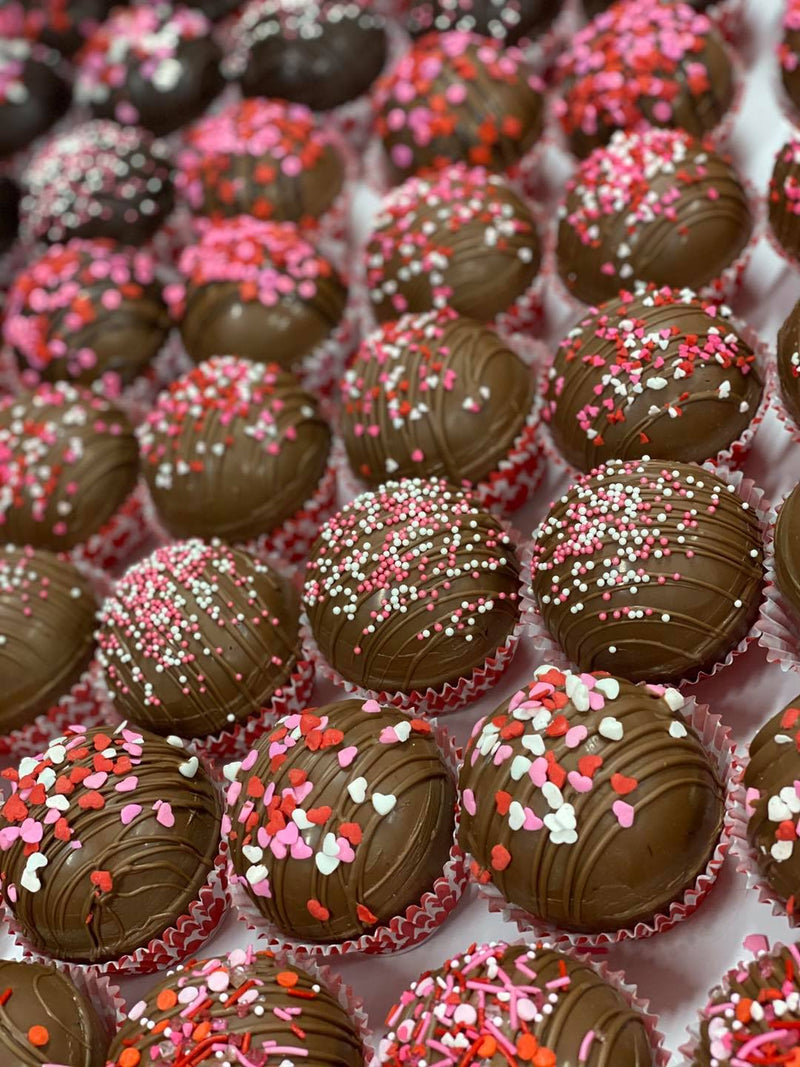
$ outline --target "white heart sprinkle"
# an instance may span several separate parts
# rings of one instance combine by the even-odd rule
[[[245,876],[247,880],[251,885],[255,885],[265,880],[268,875],[268,869],[262,864],[251,866],[247,871]]]
[[[380,816],[386,816],[392,811],[396,804],[396,796],[390,794],[386,795],[376,791],[371,798],[374,809]]]
[[[298,807],[294,809],[291,816],[300,831],[311,829],[314,825],[308,818],[304,809]]]
[[[678,721],[674,721],[670,724],[669,731],[670,736],[677,739],[683,738],[687,736],[687,729],[685,725]]]
[[[404,743],[408,741],[411,733],[411,723],[403,719],[394,726],[394,730],[399,742]]]
[[[188,779],[194,778],[197,773],[199,765],[198,756],[192,756],[189,760],[179,765],[179,771],[181,775]]]
[[[510,773],[512,780],[517,781],[521,780],[528,772],[532,765],[532,761],[525,756],[521,755],[517,755],[512,762]]]
[[[223,774],[226,779],[231,782],[235,781],[241,767],[241,761],[235,761],[223,766]]]
[[[508,816],[508,822],[512,831],[516,831],[521,830],[525,822],[525,812],[523,806],[517,801],[512,801],[509,807]]]
[[[242,853],[252,866],[259,863],[263,857],[263,849],[257,845],[250,844],[242,846]]]
[[[341,864],[338,858],[325,855],[324,853],[318,852],[315,856],[315,862],[318,869],[323,876],[330,876],[338,867]]]
[[[685,699],[678,689],[671,688],[667,688],[664,693],[662,698],[667,704],[671,711],[675,711],[680,710],[685,704]]]
[[[608,700],[613,700],[617,699],[620,690],[619,683],[615,678],[609,677],[596,680],[594,688],[605,696]]]
[[[617,741],[622,739],[623,735],[623,728],[621,723],[616,718],[609,716],[605,716],[601,721],[598,728],[599,734],[609,740]]]
[[[27,860],[26,866],[21,877],[20,882],[21,886],[31,892],[38,892],[41,888],[41,883],[36,872],[47,865],[48,861],[47,857],[43,854],[37,852],[30,855]]]
[[[347,789],[351,798],[356,804],[360,804],[364,802],[366,798],[367,782],[364,777],[358,777],[348,784]]]

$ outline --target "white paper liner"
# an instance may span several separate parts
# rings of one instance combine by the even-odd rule
[[[16,947],[22,949],[22,958],[53,963],[75,980],[77,975],[89,979],[102,976],[128,976],[150,974],[163,970],[191,956],[197,956],[203,944],[209,939],[220,922],[229,905],[227,874],[227,857],[225,845],[221,842],[220,849],[207,878],[197,897],[174,925],[166,929],[160,937],[152,939],[144,945],[118,959],[104,963],[84,964],[57,959],[34,947],[28,940],[7,903],[3,901],[3,910],[9,931],[13,935]]]
[[[651,919],[617,931],[590,933],[566,931],[551,923],[537,918],[521,908],[506,901],[492,882],[478,883],[478,894],[487,904],[490,911],[515,924],[526,938],[545,938],[559,944],[565,942],[580,950],[604,948],[615,944],[652,937],[669,929],[693,915],[713,887],[731,844],[733,821],[734,776],[737,771],[736,748],[730,737],[730,728],[723,723],[720,717],[711,713],[707,705],[699,704],[690,695],[680,713],[694,729],[711,758],[725,786],[724,814],[721,834],[704,870],[683,896]]]
[[[93,659],[79,679],[48,711],[39,715],[31,722],[0,737],[0,757],[11,757],[18,762],[25,756],[33,756],[47,748],[50,741],[64,732],[68,726],[74,723],[88,727],[102,724],[111,713],[110,705],[100,697],[97,691],[97,681],[100,671],[98,663]],[[111,580],[106,572],[83,561],[73,560],[75,567],[91,584],[98,606],[103,602],[111,587]]]
[[[764,546],[764,571],[765,575],[761,599],[762,607],[769,588],[767,539],[770,525],[770,504],[764,492],[740,470],[731,470],[706,463],[700,469],[708,471],[721,481],[733,485],[738,496],[754,510],[759,520]],[[531,585],[523,587],[522,614],[525,625],[525,635],[538,656],[562,670],[581,670],[571,662],[545,626],[532,594]],[[736,657],[744,653],[759,637],[762,625],[758,615],[751,628],[738,644],[729,651],[725,657],[709,667],[696,670],[669,684],[683,690],[715,675],[731,664]],[[525,562],[525,572],[529,575],[532,562],[533,543],[526,547]]]
[[[762,954],[775,955],[781,954],[785,947],[781,942],[774,942],[770,949],[769,940],[764,935],[750,934],[743,939],[743,948],[753,953],[753,960],[739,962],[727,971],[720,982],[709,992],[708,1001],[720,990],[727,992],[730,980],[748,969],[755,959],[761,958]],[[695,1067],[695,1057],[700,1041],[700,1029],[704,1020],[705,1007],[698,1010],[695,1022],[686,1026],[687,1040],[677,1049],[678,1061],[676,1067]]]
[[[775,526],[778,516],[779,506],[770,513],[770,523],[765,542],[766,559],[765,563],[766,579],[765,592],[757,625],[758,645],[765,650],[768,663],[777,663],[783,672],[800,672],[800,620],[796,611],[781,591],[776,581],[775,564]],[[786,501],[784,496],[780,506]]]
[[[457,805],[450,855],[441,875],[417,904],[409,905],[403,914],[357,938],[335,943],[306,942],[289,937],[266,919],[243,887],[231,864],[228,875],[232,904],[239,918],[264,946],[279,951],[289,950],[304,967],[307,958],[324,959],[354,954],[381,955],[403,952],[418,946],[434,933],[458,904],[469,881],[464,854],[458,844],[461,805]],[[453,739],[442,726],[433,726],[433,735],[454,781],[457,786],[460,752]]]

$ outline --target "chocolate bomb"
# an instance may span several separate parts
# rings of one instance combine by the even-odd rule
[[[775,529],[775,564],[776,583],[780,591],[790,603],[792,609],[800,615],[800,483],[794,488],[781,505]]]
[[[581,0],[583,9],[588,18],[592,18],[601,12],[607,10],[616,0]],[[703,12],[713,7],[719,0],[683,0],[696,10]]]
[[[787,947],[775,946],[771,953],[762,952],[748,965],[734,969],[726,975],[721,985],[712,990],[708,1004],[701,1013],[700,1034],[692,1055],[691,1067],[713,1067],[746,1055],[781,1057],[776,1062],[790,1063],[795,1051],[800,1049],[800,986],[797,981],[800,970],[800,949],[793,944]]]
[[[386,63],[388,47],[384,18],[367,4],[326,0],[250,0],[232,30],[232,51],[227,60],[229,74],[239,80],[243,94],[249,97],[277,98],[303,104],[316,111],[327,111],[361,97],[370,89]]]
[[[101,609],[97,634],[98,660],[104,670],[106,683],[118,711],[160,734],[202,738],[230,728],[263,710],[289,681],[300,657],[298,602],[291,584],[271,567],[251,555],[214,541],[191,540],[163,546],[127,570]]]
[[[363,256],[371,307],[380,322],[392,320],[407,312],[422,312],[449,306],[458,313],[483,322],[493,322],[528,291],[539,271],[543,253],[532,213],[505,180],[482,169],[456,164],[429,178],[411,178],[384,198]]]
[[[3,338],[15,356],[24,381],[29,385],[66,379],[85,386],[102,385],[112,396],[145,372],[168,338],[171,326],[154,257],[146,251],[124,248],[110,241],[73,239],[65,245],[52,246],[17,275],[9,295],[3,325]]]
[[[236,875],[259,911],[284,935],[303,941],[338,942],[354,939],[415,907],[443,874],[453,844],[456,785],[432,736],[431,725],[370,701],[351,699],[283,717],[256,746],[244,765],[234,764],[225,770],[232,783],[228,788],[229,848]]]
[[[5,159],[29,145],[53,126],[55,122],[66,114],[71,102],[71,89],[59,68],[58,53],[22,39],[8,39],[0,37],[0,145],[0,159]]]
[[[343,380],[340,426],[352,470],[372,488],[390,477],[445,478],[455,485],[474,485],[487,479],[507,455],[532,419],[536,393],[534,373],[494,331],[477,322],[447,310],[419,315],[408,315],[373,332],[363,341]]]
[[[338,1000],[319,979],[286,960],[275,958],[271,952],[256,952],[250,947],[211,959],[192,962],[161,979],[128,1014],[110,1047],[108,1067],[130,1067],[132,1052],[139,1054],[139,1062],[170,1064],[209,1062],[216,1047],[233,1062],[265,1063],[276,1055],[275,1047],[283,1051],[277,1054],[308,1065],[335,1064],[339,1067],[363,1067],[364,1051],[356,1026]],[[192,1003],[191,1025],[185,1025],[186,1003]]]
[[[7,734],[29,724],[38,716],[47,713],[78,681],[92,660],[95,647],[93,632],[97,603],[91,586],[73,564],[46,551],[25,547],[1,546],[0,551],[0,733]]]
[[[598,148],[583,162],[567,185],[565,199],[558,212],[557,265],[562,280],[572,294],[589,305],[611,300],[636,280],[698,291],[711,285],[724,292],[718,279],[736,262],[751,240],[754,224],[745,187],[729,162],[682,131],[650,130],[640,133],[616,133],[607,147]]]
[[[523,39],[532,40],[541,36],[549,29],[563,7],[563,0],[414,0],[407,17],[407,28],[414,37],[433,31],[440,32],[454,30],[476,33],[514,46]]]
[[[517,49],[504,49],[498,42],[473,34],[454,32],[442,35],[430,34],[416,42],[376,87],[377,133],[382,139],[394,183],[427,169],[437,170],[453,162],[464,162],[500,172],[512,170],[541,137],[544,125],[544,107],[540,81]]]
[[[0,543],[27,544],[58,551],[73,548],[104,528],[135,489],[139,468],[138,450],[135,435],[127,416],[113,405],[86,390],[63,382],[41,385],[33,392],[0,400]]]
[[[51,964],[0,960],[0,984],[5,996],[0,1023],[0,1051],[7,1063],[19,1067],[37,1067],[46,1062],[68,1067],[104,1067],[108,1039],[92,1002],[78,990],[70,979]]]
[[[0,810],[0,882],[5,904],[34,950],[71,962],[96,964],[116,960],[159,937],[185,914],[207,880],[218,851],[221,814],[218,791],[187,749],[124,723],[116,728],[70,729],[65,736],[53,740],[42,756],[25,759],[11,777],[13,793]],[[36,827],[35,841],[28,843],[30,825]],[[57,821],[48,818],[54,809],[61,813]]]
[[[306,573],[304,603],[316,643],[327,662],[348,681],[372,690],[411,693],[467,678],[505,643],[516,625],[519,609],[519,564],[515,548],[498,519],[483,509],[473,496],[438,480],[410,479],[385,483],[377,491],[362,494],[326,523],[310,555]]]
[[[782,898],[790,916],[794,916],[800,893],[800,850],[796,849],[797,839],[795,828],[800,812],[800,800],[793,785],[800,777],[800,697],[770,719],[756,734],[750,744],[744,780],[747,797],[747,838],[758,857],[758,866],[763,876],[777,895]]]
[[[616,129],[640,131],[651,125],[681,128],[700,138],[718,126],[734,101],[735,82],[732,64],[724,43],[708,19],[686,4],[649,0],[628,0],[614,5],[574,35],[571,46],[558,58],[557,85],[561,93],[559,117],[573,153],[583,159],[595,148],[606,143]]]
[[[23,236],[29,241],[63,242],[73,237],[93,238],[106,237],[127,245],[140,246],[154,236],[172,210],[174,201],[171,170],[164,145],[155,141],[147,131],[98,118],[50,140],[37,154],[22,176],[27,195],[23,199]]]
[[[108,16],[115,4],[114,0],[4,0],[0,6],[0,33],[6,37],[24,37],[30,40],[37,40],[67,56],[73,56],[87,39]]]
[[[178,266],[187,284],[173,287],[173,311],[180,324],[181,335],[189,356],[198,363],[217,355],[232,353],[254,361],[275,363],[286,369],[298,369],[335,331],[344,315],[348,292],[336,268],[288,223],[276,224],[241,216],[205,229],[198,243],[184,249]]]
[[[792,106],[796,109],[800,109],[800,66],[798,62],[800,58],[800,7],[796,0],[788,0],[783,10],[782,29],[782,38],[778,48],[778,54],[781,70],[781,78],[783,87]]]
[[[792,138],[780,149],[776,155],[768,192],[768,217],[773,236],[787,257],[796,263],[800,263],[800,139]]]
[[[781,397],[786,410],[795,423],[800,425],[800,300],[792,310],[779,331],[777,343],[777,364]]]
[[[652,1067],[656,1062],[644,1018],[619,990],[600,977],[592,967],[546,945],[529,946],[497,943],[470,947],[435,970],[425,972],[390,1010],[385,1024],[390,1030],[380,1046],[380,1061],[388,1067],[404,1067],[434,1060],[457,1064],[470,1048],[484,1064],[525,1062],[550,1067],[572,1064],[588,1067]]]
[[[313,496],[328,467],[332,431],[319,412],[316,400],[301,388],[295,376],[273,364],[267,365],[229,357],[216,357],[183,376],[158,398],[156,405],[139,430],[142,466],[160,521],[175,537],[221,537],[231,541],[246,541],[274,531],[297,514]]]
[[[755,416],[762,397],[763,383],[753,351],[730,320],[730,312],[719,304],[694,297],[688,290],[675,291],[664,288],[636,295],[626,294],[591,311],[562,341],[549,369],[543,412],[559,451],[572,466],[586,472],[610,459],[652,458],[702,463],[717,456],[739,438]]]
[[[763,582],[763,545],[758,516],[723,480],[701,468],[680,462],[613,460],[577,481],[556,503],[533,535],[532,588],[543,622],[569,659],[585,671],[606,670],[631,681],[673,683],[716,665],[747,635],[758,614]]]
[[[306,107],[277,100],[240,99],[204,118],[185,133],[185,146],[178,156],[177,189],[196,213],[216,219],[247,215],[266,221],[295,223],[303,230],[314,230],[339,197],[345,184],[345,164],[339,148]]]
[[[479,880],[491,881],[507,901],[553,927],[586,933],[611,932],[650,922],[694,887],[719,842],[724,812],[725,787],[698,736],[678,714],[685,702],[678,690],[629,683],[604,674],[575,674],[545,666],[537,669],[532,680],[474,727],[459,779],[462,802],[461,844],[472,855]]]
[[[211,22],[199,11],[169,3],[149,2],[120,8],[91,36],[80,54],[75,100],[89,108],[96,117],[115,120],[125,125],[140,125],[161,136],[171,133],[200,116],[222,89],[224,82],[220,67],[222,52],[211,32]]]

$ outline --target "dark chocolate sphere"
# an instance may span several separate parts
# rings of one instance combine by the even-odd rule
[[[140,3],[118,9],[90,38],[80,54],[76,91],[76,101],[88,107],[96,117],[115,120],[123,124],[143,126],[159,136],[171,133],[200,116],[223,88],[223,78],[220,68],[222,52],[211,32],[211,23],[200,11],[158,0],[154,3]]]
[[[105,1067],[108,1038],[92,1001],[77,989],[70,978],[48,963],[0,960],[0,988],[7,992],[0,1021],[0,1053],[7,1064],[17,1067],[38,1067],[46,1062],[68,1067]]]
[[[453,846],[456,785],[432,736],[431,725],[370,701],[351,699],[283,717],[255,746],[255,761],[246,756],[245,768],[235,764],[226,773],[233,776],[228,790],[229,846],[235,874],[260,912],[284,935],[304,941],[337,942],[354,939],[417,906],[443,872]]]
[[[47,712],[63,697],[67,695],[89,665],[94,653],[94,620],[98,605],[91,585],[72,563],[47,551],[25,547],[1,546],[0,551],[0,734],[7,734],[26,725]]]
[[[511,1062],[558,1067],[654,1067],[656,1060],[645,1019],[620,990],[604,980],[592,967],[546,945],[531,946],[494,943],[480,946],[472,945],[437,969],[423,973],[390,1011],[385,1025],[390,1029],[380,1048],[380,1061],[388,1067],[405,1067],[470,1053],[474,1060],[495,1067]]]
[[[461,315],[491,323],[526,294],[539,272],[543,252],[531,211],[505,180],[482,169],[456,164],[429,178],[411,178],[384,198],[364,253],[367,286],[372,309],[380,322],[392,320],[407,312],[422,312],[449,306]]]
[[[800,425],[800,300],[792,310],[779,331],[777,343],[777,364],[781,397],[786,410],[795,423]]]
[[[216,21],[223,19],[233,14],[242,7],[242,0],[186,0],[186,6],[200,10],[211,20]]]
[[[796,906],[800,901],[800,850],[797,846],[796,823],[800,814],[800,799],[795,788],[795,782],[800,779],[800,697],[772,717],[756,734],[750,743],[744,779],[748,820],[747,838],[758,858],[758,867],[772,890],[784,901],[790,916],[794,915]]]
[[[164,145],[155,141],[147,131],[104,120],[93,120],[52,139],[39,151],[22,176],[27,195],[23,199],[23,235],[30,241],[62,242],[73,237],[91,238],[104,237],[129,245],[140,246],[154,236],[172,210],[174,199],[171,170]]]
[[[328,467],[332,431],[319,412],[317,401],[301,388],[295,376],[274,364],[266,365],[232,357],[216,357],[183,376],[158,398],[156,405],[139,430],[142,466],[160,522],[176,537],[220,537],[230,541],[247,541],[275,531],[287,520],[298,514],[315,493]]]
[[[800,263],[800,139],[792,137],[776,154],[768,192],[768,217],[773,236],[787,257],[796,263]]]
[[[65,736],[54,739],[41,756],[24,760],[10,797],[0,809],[0,879],[6,906],[34,949],[70,962],[97,963],[116,960],[160,936],[185,914],[207,880],[219,848],[221,804],[218,792],[198,762],[175,738],[176,744],[124,723],[116,728],[70,729]],[[55,810],[61,814],[56,821],[48,817]]]
[[[406,21],[407,28],[414,37],[433,31],[444,32],[455,30],[475,33],[513,45],[523,39],[530,40],[538,38],[548,30],[563,7],[563,0],[413,0]]]
[[[138,447],[133,429],[126,415],[112,404],[86,390],[63,382],[40,385],[35,391],[5,398],[0,404],[0,542],[32,545],[59,551],[83,544],[108,523],[135,489],[139,471]]]
[[[295,223],[304,231],[318,228],[320,221],[340,196],[345,182],[345,166],[341,151],[329,133],[318,124],[313,114],[302,105],[255,98],[235,101],[201,120],[186,132],[184,149],[178,154],[177,190],[184,196],[195,213],[217,219],[248,215],[266,221]]]
[[[797,484],[781,505],[775,529],[775,539],[774,543],[776,584],[795,612],[800,616],[800,484]]]
[[[0,0],[0,33],[7,37],[23,37],[40,42],[68,56],[72,56],[107,17],[114,6],[118,6],[114,0]]]
[[[340,426],[352,471],[371,487],[376,487],[389,477],[445,478],[455,485],[480,483],[499,467],[534,416],[535,375],[496,332],[476,321],[447,310],[419,315],[407,315],[376,330],[365,339],[349,367],[342,385],[343,405],[340,414]]]
[[[120,713],[160,734],[202,738],[219,733],[260,712],[289,681],[300,656],[298,602],[292,585],[269,565],[243,551],[212,541],[189,540],[165,545],[129,568],[118,582],[99,613],[98,660],[104,670],[106,684]]]
[[[360,495],[324,525],[307,565],[304,600],[314,638],[325,660],[347,680],[370,690],[408,693],[439,687],[469,676],[506,643],[518,620],[519,564],[515,547],[499,520],[483,509],[471,493],[456,489],[443,480],[408,480],[384,483],[378,490]]]
[[[669,0],[620,0],[574,35],[570,46],[558,59],[557,82],[561,95],[559,118],[573,152],[581,158],[608,141],[615,130],[641,131],[650,125],[682,128],[698,138],[717,127],[731,106],[736,91],[732,64],[724,43],[710,21],[686,3]]]
[[[379,84],[375,93],[378,112],[376,131],[383,141],[392,178],[396,183],[424,170],[441,168],[457,161],[501,172],[513,169],[540,138],[544,124],[544,105],[539,80],[520,52],[478,35],[454,31],[445,35],[430,34],[416,42]]]
[[[17,239],[19,228],[19,208],[21,192],[16,182],[7,176],[0,176],[0,255],[3,255],[11,249]]]
[[[543,622],[569,659],[584,671],[605,670],[632,681],[675,683],[723,660],[748,633],[758,614],[763,581],[763,544],[758,516],[725,481],[705,469],[688,464],[645,459],[625,462],[615,460],[582,477],[555,503],[534,534],[533,591]]]
[[[736,262],[750,241],[754,224],[745,187],[729,162],[682,131],[652,129],[641,133],[616,133],[607,147],[597,148],[581,165],[567,185],[565,198],[559,209],[557,264],[560,277],[572,294],[589,305],[611,300],[636,280],[698,291],[709,285],[724,294],[721,275]]]
[[[228,353],[264,363],[275,363],[286,369],[301,369],[304,360],[314,354],[334,333],[344,315],[348,292],[336,268],[289,223],[277,224],[242,216],[207,227],[197,244],[184,248],[179,266],[186,283],[173,307],[188,355],[197,363]]]
[[[462,802],[461,844],[507,901],[541,921],[559,928],[587,933],[615,931],[650,922],[691,889],[705,869],[719,841],[724,813],[724,785],[696,733],[677,714],[685,701],[677,690],[635,685],[608,675],[576,674],[546,666],[536,669],[534,679],[474,727],[459,779]]]
[[[42,135],[67,112],[71,101],[71,90],[60,69],[58,53],[20,38],[10,39],[0,37],[0,134],[0,161],[25,148]]]
[[[722,983],[710,992],[708,1004],[702,1010],[698,1039],[693,1050],[691,1067],[713,1067],[738,1060],[740,1050],[749,1049],[754,1057],[779,1056],[789,1065],[800,1047],[800,984],[798,980],[800,957],[800,950],[795,943],[786,947],[774,944],[771,952],[759,951],[752,963],[739,965],[725,975]]]
[[[53,245],[18,274],[10,291],[3,326],[3,338],[14,354],[26,385],[65,379],[89,387],[96,383],[114,396],[146,370],[167,341],[171,325],[154,257],[146,251],[125,248],[110,241],[73,239],[65,245]]]
[[[139,1054],[141,1064],[180,1063],[207,1064],[217,1062],[213,1046],[232,1063],[265,1063],[279,1055],[310,1067],[362,1067],[365,1056],[358,1030],[336,996],[317,978],[285,959],[250,947],[205,960],[193,961],[162,978],[124,1019],[109,1051],[109,1067],[131,1067],[130,1050]],[[190,1004],[191,1025],[186,1027],[186,1004]]]
[[[230,73],[238,78],[244,96],[282,99],[305,105],[315,111],[327,111],[359,98],[368,91],[381,72],[387,60],[388,46],[384,18],[372,10],[373,5],[351,0],[336,2],[329,0],[250,0],[234,27],[232,54],[229,58]]]
[[[650,458],[702,463],[729,448],[752,422],[762,398],[763,383],[753,350],[730,320],[730,312],[718,303],[700,300],[689,291],[671,289],[647,290],[638,295],[625,294],[594,309],[562,340],[550,367],[542,412],[558,449],[572,466],[587,472],[610,459]]]
[[[611,7],[615,0],[581,0],[581,5],[587,17],[592,18]],[[703,12],[716,4],[719,0],[684,0],[695,10]]]

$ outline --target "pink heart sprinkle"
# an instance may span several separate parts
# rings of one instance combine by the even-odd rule
[[[123,825],[127,826],[141,813],[142,809],[141,805],[133,803],[123,807],[120,817]]]
[[[175,821],[171,806],[168,802],[162,802],[159,807],[156,815],[156,819],[158,823],[167,828],[173,828]]]
[[[523,828],[528,831],[535,831],[540,829],[544,826],[543,822],[530,808],[526,807],[524,810],[525,814],[525,820],[523,824]]]
[[[534,761],[529,770],[529,776],[534,785],[540,788],[544,785],[547,780],[547,776],[548,764],[546,758],[542,757],[538,757]]]
[[[379,739],[381,744],[393,744],[398,742],[399,739],[394,728],[390,726],[384,728],[381,732]]]
[[[351,765],[358,754],[358,749],[354,746],[348,746],[348,747],[338,752],[338,760],[340,767],[345,768]]]
[[[473,791],[467,788],[462,792],[462,800],[465,811],[471,816],[475,816],[477,809],[475,797]]]
[[[134,776],[129,776],[117,783],[115,787],[115,791],[124,793],[132,791],[136,789],[138,785],[138,777]]]
[[[593,784],[592,779],[583,775],[576,771],[570,771],[567,776],[570,785],[579,793],[586,793],[592,790]]]
[[[587,727],[581,724],[573,727],[568,730],[565,736],[565,743],[568,748],[572,749],[578,747],[588,734]]]
[[[621,800],[616,800],[612,806],[612,810],[616,817],[620,825],[624,828],[629,828],[633,825],[634,817],[634,810],[632,806],[626,802]]]
[[[375,714],[380,712],[381,708],[379,703],[373,699],[368,699],[362,706],[362,710],[366,713],[371,714]]]

